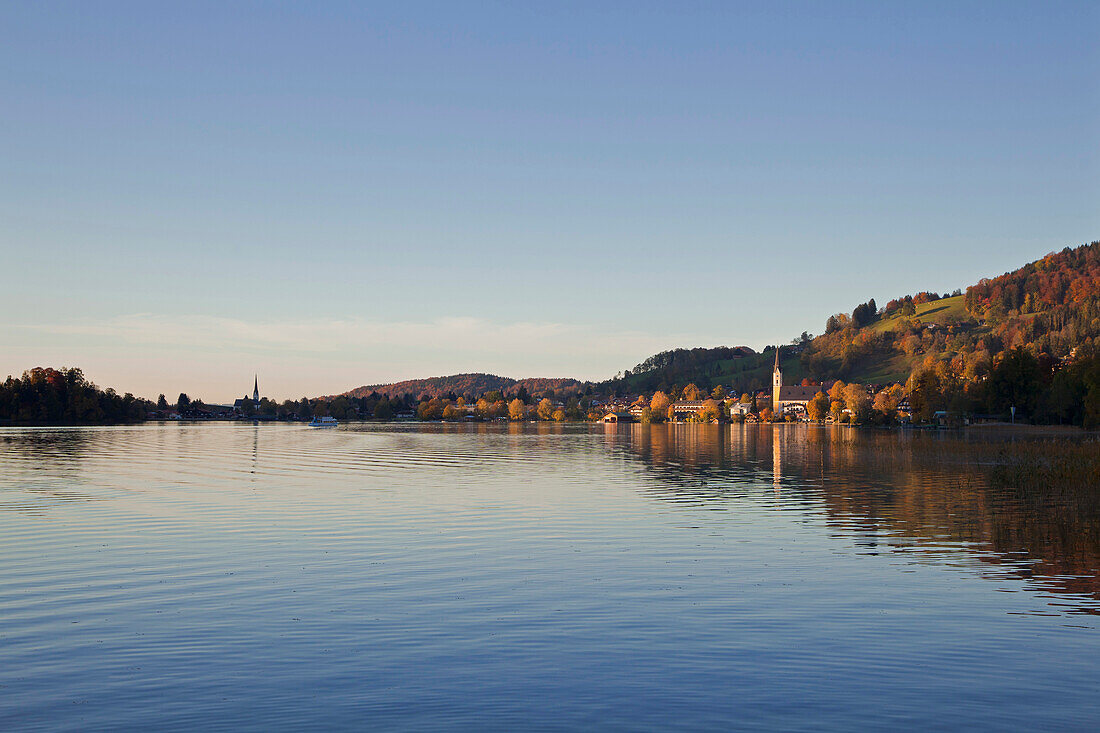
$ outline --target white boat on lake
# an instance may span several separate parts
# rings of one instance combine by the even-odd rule
[[[326,416],[322,417],[315,417],[309,424],[310,427],[325,428],[332,428],[337,427],[338,423],[336,419],[330,416]]]

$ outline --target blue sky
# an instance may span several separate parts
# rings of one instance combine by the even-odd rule
[[[466,371],[602,379],[664,348],[703,345],[764,345],[820,330],[828,314],[924,289],[950,290],[1100,236],[1100,6],[1095,3],[551,3],[329,3],[7,3],[0,6],[0,290],[0,375],[40,365],[79,365],[99,384],[147,396],[184,391],[215,402],[243,394],[258,371],[264,392],[279,399],[341,391],[361,384]]]

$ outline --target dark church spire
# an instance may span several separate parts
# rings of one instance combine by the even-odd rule
[[[254,402],[258,403],[260,399],[259,397],[258,384],[258,375],[255,376],[253,399]]]

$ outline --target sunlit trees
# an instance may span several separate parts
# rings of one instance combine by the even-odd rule
[[[537,413],[539,418],[543,420],[551,420],[554,409],[553,403],[547,398],[543,398],[537,405]]]
[[[862,421],[867,419],[869,413],[871,404],[865,388],[861,385],[855,384],[851,384],[846,386],[843,392],[843,397],[846,408],[850,411],[853,421]]]
[[[760,419],[765,422],[771,422],[774,417],[774,413],[770,407],[766,407],[760,411]]]
[[[837,399],[830,402],[829,414],[835,421],[839,421],[843,414],[844,405],[842,401]]]
[[[697,413],[699,421],[708,422],[719,419],[720,411],[718,403],[713,399],[707,399]]]
[[[827,393],[831,401],[839,401],[843,400],[844,390],[846,386],[844,382],[837,380],[830,388]]]
[[[658,390],[653,395],[650,401],[649,407],[654,414],[662,416],[666,415],[670,404],[671,404],[669,397],[662,391]]]
[[[695,401],[699,400],[702,394],[701,390],[693,383],[689,383],[683,390],[683,399],[686,401]]]
[[[725,399],[727,395],[726,389],[723,386],[719,385],[714,387],[710,394],[711,398],[717,401],[720,401]]]
[[[526,406],[521,399],[515,397],[508,405],[508,415],[509,419],[516,421],[524,419],[526,412]]]
[[[904,391],[901,386],[895,384],[881,390],[874,396],[873,406],[874,410],[886,418],[892,418],[896,415],[898,407],[904,395]]]
[[[426,401],[422,401],[417,408],[417,417],[422,420],[437,420],[442,418],[443,414],[443,402],[438,398],[432,398]]]
[[[554,410],[551,416],[553,420],[557,422],[561,422],[565,420],[567,415],[564,409],[559,408]]]
[[[830,401],[827,395],[819,391],[807,404],[806,408],[808,418],[815,421],[822,421],[829,412],[830,405]]]

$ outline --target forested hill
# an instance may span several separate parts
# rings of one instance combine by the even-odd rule
[[[677,386],[682,387],[691,383],[707,391],[717,385],[737,385],[744,389],[761,389],[770,382],[771,369],[774,363],[774,348],[758,353],[746,346],[724,347],[710,348],[674,349],[655,354],[636,366],[597,386],[597,391],[624,394],[649,393],[658,390],[668,392]]]
[[[905,380],[913,373],[930,369],[940,365],[964,381],[981,381],[1003,353],[1019,347],[1050,363],[1094,353],[1100,346],[1100,241],[1050,254],[1015,271],[982,281],[949,297],[926,292],[890,301],[880,310],[872,300],[856,308],[852,314],[836,314],[826,321],[826,334],[811,341],[801,354],[803,371],[812,379],[836,378],[867,383]]]
[[[1048,255],[1019,269],[950,293],[923,292],[894,299],[880,308],[873,299],[855,307],[852,313],[834,314],[825,321],[826,334],[813,338],[807,333],[780,348],[785,384],[795,384],[805,378],[816,382],[832,379],[871,384],[907,381],[911,375],[936,368],[964,382],[981,382],[1004,353],[1020,346],[1048,365],[1100,352],[1100,241]],[[717,384],[741,392],[767,388],[775,354],[774,346],[757,353],[746,347],[681,349],[662,352],[597,387],[624,394],[674,389],[692,383],[706,391]]]
[[[374,393],[392,398],[408,395],[418,398],[426,394],[431,397],[444,397],[450,394],[457,396],[469,395],[475,398],[485,393],[495,391],[514,393],[524,390],[529,394],[541,394],[551,390],[563,396],[579,392],[586,385],[582,382],[568,378],[537,378],[515,379],[480,373],[463,374],[408,380],[387,384],[365,385],[341,394],[352,398],[365,398]]]

